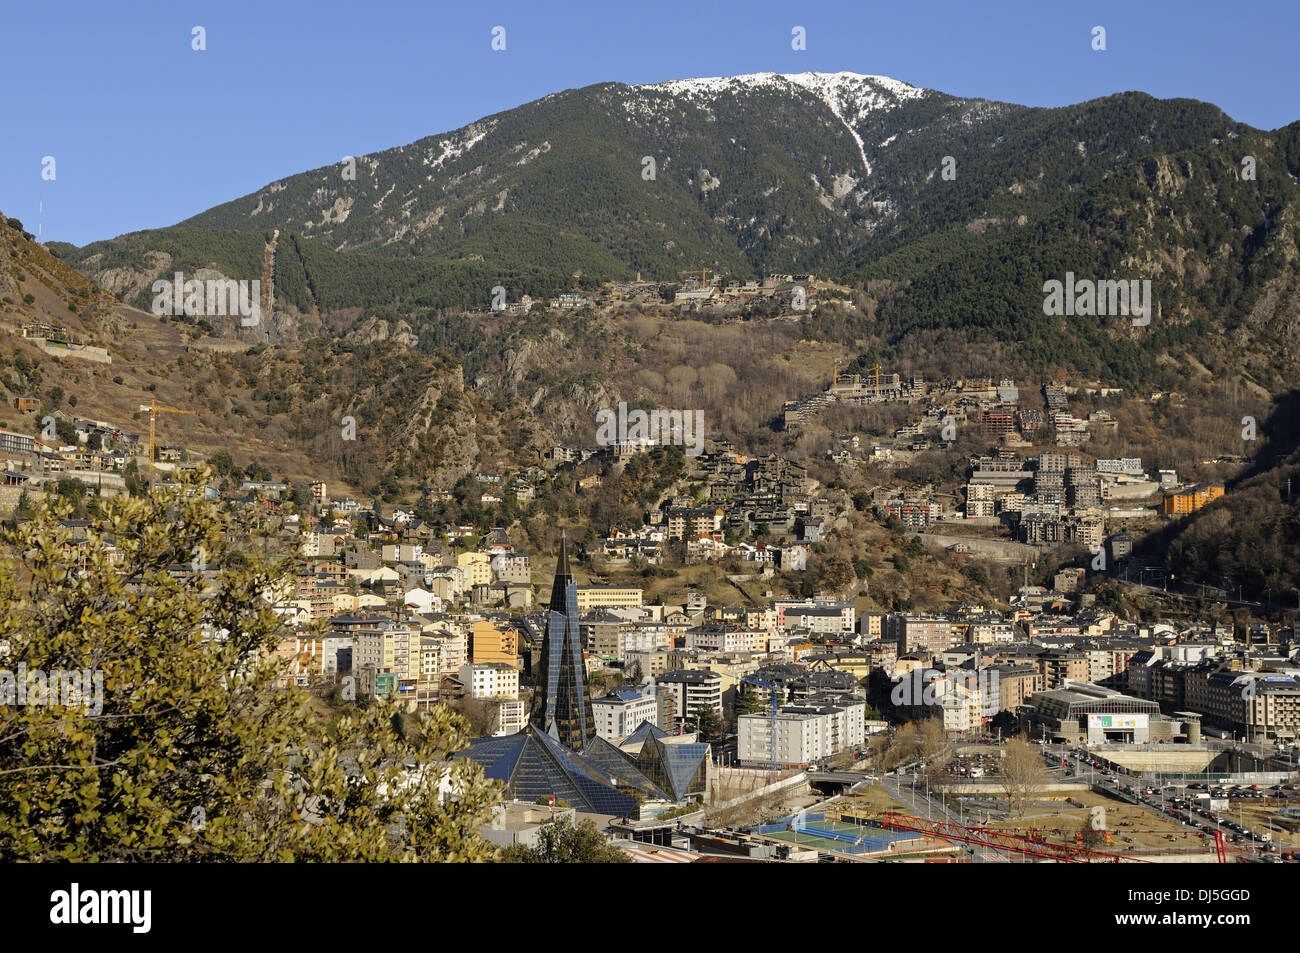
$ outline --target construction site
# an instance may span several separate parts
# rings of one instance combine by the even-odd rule
[[[1275,863],[1300,861],[1300,807],[1291,807],[1293,793],[1277,786],[1269,797],[1257,786],[1241,785],[1212,798],[1196,789],[1211,786],[1185,782],[1153,788],[1141,782],[1130,785],[1091,769],[1086,776],[1060,772],[1046,775],[1022,800],[1011,797],[1004,778],[941,779],[933,772],[872,774],[862,770],[737,772],[715,779],[710,805],[680,830],[696,845],[756,859],[817,862],[960,863]],[[985,754],[967,754],[967,758],[984,763]]]

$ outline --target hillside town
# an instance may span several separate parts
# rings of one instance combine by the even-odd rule
[[[1300,132],[1285,66],[1300,12],[1235,10],[1234,30],[1170,30],[1197,12],[936,10],[794,9],[585,11],[576,19],[504,7],[431,18],[380,4],[375,9],[210,11],[193,24],[147,10],[19,11],[11,54],[17,76],[38,76],[50,48],[70,63],[13,106],[0,218],[0,862],[24,863],[12,906],[45,929],[187,936],[231,892],[185,878],[293,863],[295,888],[318,892],[341,864],[371,864],[345,887],[353,922],[374,933],[417,864],[547,865],[546,880],[574,880],[573,865],[890,864],[890,894],[934,893],[935,865],[999,865],[964,901],[944,898],[950,936],[991,920],[1039,943],[1105,926],[1290,927],[1279,865],[1300,863],[1300,318]],[[160,149],[121,116],[238,113],[253,87],[263,105],[292,94],[295,110],[244,109],[253,149]],[[339,933],[336,917],[286,917],[277,893],[260,891],[271,937]],[[1036,883],[1041,863],[1057,864],[1066,901]],[[993,77],[979,75],[989,37],[1006,50]],[[1224,83],[1204,63],[1247,65]],[[701,893],[687,913],[722,920]]]

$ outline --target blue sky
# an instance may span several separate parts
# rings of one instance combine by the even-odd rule
[[[1268,129],[1300,119],[1293,42],[1300,33],[1300,3],[1274,0],[1238,7],[1220,2],[974,2],[688,2],[665,0],[546,3],[247,0],[106,3],[45,0],[6,9],[0,31],[10,78],[0,151],[0,209],[36,230],[39,197],[44,194],[44,238],[80,244],[140,229],[169,225],[286,175],[445,131],[559,90],[610,80],[636,83],[750,72],[852,71],[879,74],[958,95],[1053,107],[1125,90],[1212,101],[1237,120]],[[1091,50],[1091,29],[1098,24],[1107,30],[1107,51]],[[506,27],[506,51],[491,50],[491,29]],[[191,50],[191,29],[205,27],[207,50]],[[791,29],[806,29],[807,50],[791,49]],[[55,158],[55,181],[41,180],[44,156]]]

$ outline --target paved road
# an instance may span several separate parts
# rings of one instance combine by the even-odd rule
[[[941,801],[926,794],[924,778],[913,774],[900,777],[893,775],[886,775],[881,782],[886,791],[910,809],[915,816],[931,820],[942,821],[965,826],[966,822],[962,817],[954,813]],[[1010,859],[1002,853],[993,849],[964,844],[964,848],[971,854],[974,862],[1006,862]]]

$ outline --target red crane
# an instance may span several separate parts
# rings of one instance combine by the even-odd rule
[[[963,826],[939,821],[930,821],[894,812],[884,812],[870,822],[886,829],[915,832],[939,838],[1050,859],[1058,862],[1075,863],[1103,862],[1112,863],[1148,863],[1138,858],[1095,850],[1081,846],[1060,844],[992,828]]]

